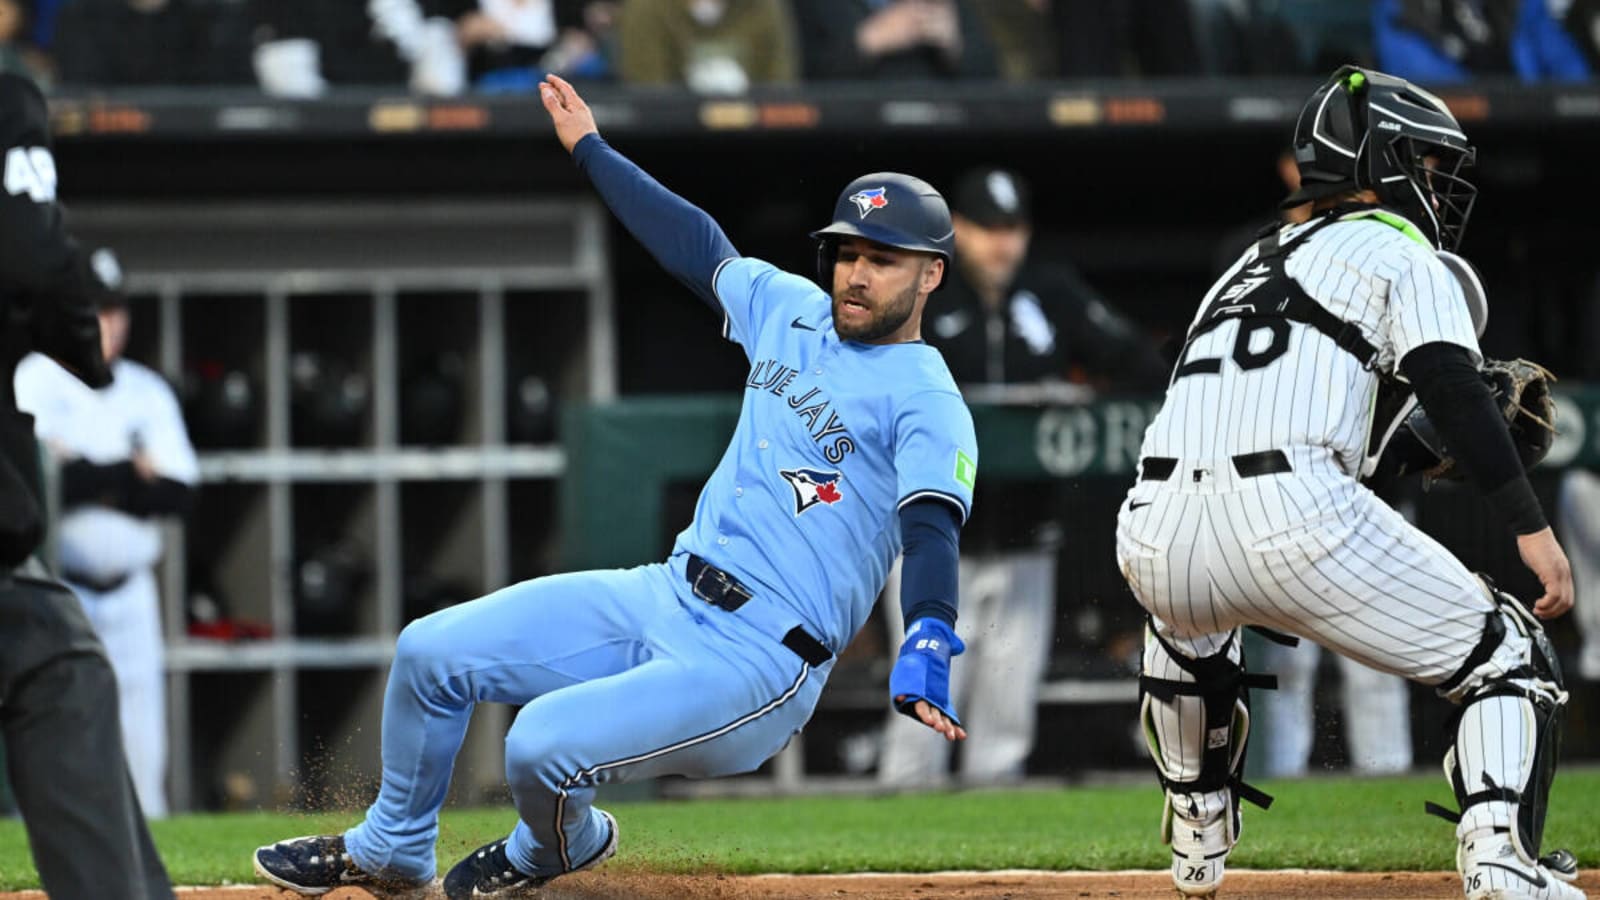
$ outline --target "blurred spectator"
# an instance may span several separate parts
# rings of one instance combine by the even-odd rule
[[[968,0],[803,0],[794,6],[800,33],[805,77],[809,79],[924,79],[948,77],[978,78],[995,77],[1000,73],[994,47],[982,18]]]
[[[1202,72],[1198,46],[1188,0],[1052,0],[1059,44],[1060,74],[1067,77],[1164,76],[1195,74]]]
[[[28,4],[20,0],[0,0],[0,71],[20,72],[46,88],[54,72],[54,65],[50,58],[38,49],[31,40],[31,26]]]
[[[452,20],[457,42],[466,56],[468,78],[481,91],[533,91],[546,72],[591,79],[610,76],[611,68],[606,40],[615,25],[621,3],[584,0],[425,0],[427,14]]]
[[[759,83],[792,83],[798,78],[795,27],[786,4],[780,0],[626,0],[620,20],[620,68],[623,81],[636,84],[685,84],[699,93],[738,94]]]
[[[923,337],[942,354],[951,373],[969,399],[1037,404],[1046,387],[1063,383],[1078,368],[1120,389],[1153,390],[1166,383],[1169,366],[1139,329],[1110,307],[1072,268],[1054,259],[1048,265],[1028,258],[1032,233],[1029,188],[1018,174],[987,166],[962,175],[950,195],[955,233],[955,262],[941,290],[928,299]],[[1056,613],[1055,592],[1064,481],[1047,482],[982,481],[961,542],[958,633],[967,644],[965,663],[953,669],[951,696],[971,733],[961,752],[961,778],[970,785],[1021,779],[1034,739],[1038,688],[1047,668]],[[943,780],[952,745],[908,717],[890,713],[878,775],[883,783],[899,787],[931,786]],[[898,647],[901,635],[898,568],[884,590],[889,646]]]
[[[73,0],[60,8],[55,33],[55,52],[62,84],[111,87],[157,85],[210,85],[248,82],[248,66],[238,27],[243,22],[236,4],[204,3],[197,0]]]
[[[32,44],[47,52],[53,47],[57,19],[61,9],[70,0],[32,0],[25,4],[29,22],[29,38]]]
[[[1552,12],[1561,18],[1567,32],[1583,52],[1591,72],[1600,71],[1600,0],[1551,0]]]
[[[1560,532],[1563,544],[1569,552],[1578,600],[1574,610],[1575,623],[1581,640],[1576,671],[1579,678],[1589,681],[1600,681],[1600,476],[1590,469],[1574,467],[1564,473],[1559,487],[1555,523]]]
[[[1552,15],[1546,0],[1375,0],[1372,11],[1378,67],[1389,73],[1423,83],[1445,84],[1465,82],[1476,76],[1513,75],[1525,81],[1572,81],[1588,79],[1592,72],[1578,45]]]
[[[1372,32],[1370,11],[1362,2],[1330,3],[1325,0],[1190,0],[1190,13],[1194,20],[1202,69],[1209,74],[1225,76],[1261,76],[1321,73],[1353,61],[1371,63]]]
[[[250,0],[255,28],[254,69],[262,90],[276,96],[310,98],[322,95],[330,84],[384,85],[408,84],[415,93],[443,96],[459,94],[467,87],[466,62],[452,19],[440,16],[429,17],[420,0],[369,0],[365,3],[318,0]]]
[[[985,0],[977,5],[996,50],[1000,72],[1008,80],[1021,81],[1054,77],[1059,70],[1058,49],[1052,17],[1052,0]]]

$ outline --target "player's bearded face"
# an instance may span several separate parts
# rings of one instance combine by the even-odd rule
[[[901,330],[916,311],[918,295],[923,286],[923,274],[930,262],[926,255],[887,247],[860,239],[848,239],[840,242],[833,280],[832,307],[835,330],[841,339],[870,343],[883,340]]]

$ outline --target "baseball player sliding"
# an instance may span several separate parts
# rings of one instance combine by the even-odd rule
[[[472,709],[480,701],[521,706],[506,742],[508,780],[521,820],[512,833],[471,853],[447,873],[442,890],[451,899],[520,895],[561,874],[598,864],[617,850],[617,822],[591,805],[595,785],[677,774],[704,777],[751,771],[779,751],[809,718],[837,653],[866,621],[895,556],[904,550],[903,608],[909,626],[889,687],[896,706],[953,741],[966,736],[948,700],[949,659],[963,649],[955,634],[958,531],[970,508],[977,454],[971,416],[939,354],[919,340],[923,305],[944,276],[951,254],[951,221],[943,197],[916,177],[881,172],[855,180],[838,198],[832,223],[818,232],[821,284],[739,255],[715,221],[646,175],[600,138],[588,107],[568,83],[551,75],[540,94],[561,141],[619,219],[664,267],[709,304],[751,361],[738,428],[667,562],[626,570],[563,574],[528,581],[415,621],[401,633],[387,687],[382,734],[383,781],[365,821],[341,835],[293,838],[255,851],[255,870],[269,881],[306,895],[357,882],[384,896],[422,896],[434,878],[438,814]]]
[[[1555,738],[1567,693],[1539,620],[1563,615],[1574,604],[1570,569],[1527,482],[1519,449],[1479,369],[1481,359],[1463,287],[1437,253],[1458,247],[1476,191],[1458,172],[1476,153],[1443,102],[1401,79],[1345,66],[1311,96],[1300,114],[1293,141],[1303,185],[1284,205],[1314,202],[1311,220],[1274,231],[1249,247],[1205,296],[1159,412],[1145,435],[1137,480],[1117,518],[1117,548],[1122,571],[1150,619],[1141,680],[1141,716],[1165,794],[1161,834],[1173,846],[1173,881],[1184,895],[1211,896],[1223,880],[1225,860],[1240,834],[1239,798],[1271,801],[1239,781],[1249,724],[1238,628],[1251,624],[1299,635],[1375,668],[1423,683],[1460,707],[1446,764],[1459,805],[1457,863],[1467,898],[1583,898],[1571,884],[1576,862],[1564,851],[1540,857],[1541,832],[1555,764]],[[1545,588],[1531,609],[1482,580],[1357,482],[1374,440],[1395,434],[1374,412],[1399,387],[1413,391],[1422,411],[1405,419],[1411,437],[1457,462],[1517,536],[1520,555]]]

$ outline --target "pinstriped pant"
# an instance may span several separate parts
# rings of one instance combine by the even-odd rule
[[[1196,657],[1217,654],[1237,627],[1251,623],[1295,634],[1370,666],[1431,685],[1452,676],[1478,642],[1493,604],[1481,582],[1446,550],[1337,467],[1326,449],[1292,448],[1293,473],[1238,478],[1228,459],[1210,461],[1181,460],[1168,481],[1138,481],[1118,515],[1118,561],[1139,602],[1153,615],[1158,633],[1179,651]]]
[[[1118,555],[1124,574],[1166,645],[1151,640],[1145,652],[1144,672],[1159,678],[1193,681],[1167,654],[1165,645],[1193,658],[1225,651],[1238,662],[1237,627],[1253,623],[1295,634],[1377,669],[1435,686],[1455,673],[1478,643],[1494,603],[1484,586],[1442,547],[1336,467],[1326,449],[1291,448],[1293,472],[1241,479],[1228,461],[1180,461],[1170,480],[1137,482],[1118,517]],[[1526,784],[1535,730],[1532,704],[1517,696],[1499,696],[1468,706],[1456,730],[1455,750],[1466,784]],[[1162,772],[1179,783],[1200,777],[1207,737],[1198,696],[1153,705],[1150,726],[1156,734]],[[1487,681],[1499,679],[1528,662],[1531,644],[1513,625],[1497,648],[1446,696],[1455,703]],[[1513,823],[1514,807],[1499,801],[1475,805],[1464,816],[1457,833]],[[1173,797],[1174,808],[1199,821],[1221,814],[1227,805],[1226,790]],[[1528,684],[1547,694],[1553,686]]]

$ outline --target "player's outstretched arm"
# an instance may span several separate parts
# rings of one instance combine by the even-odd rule
[[[723,313],[711,283],[718,267],[723,261],[740,255],[719,226],[707,213],[670,191],[606,143],[599,134],[590,110],[569,82],[551,74],[540,87],[541,100],[551,116],[559,139],[594,185],[598,193],[617,218],[668,272],[688,286],[718,313]]]
[[[921,722],[953,741],[967,737],[949,697],[950,658],[963,652],[965,647],[953,629],[957,608],[960,515],[953,506],[943,500],[927,498],[908,502],[900,511],[904,552],[901,602],[907,634],[890,677],[891,700],[896,710]]]

